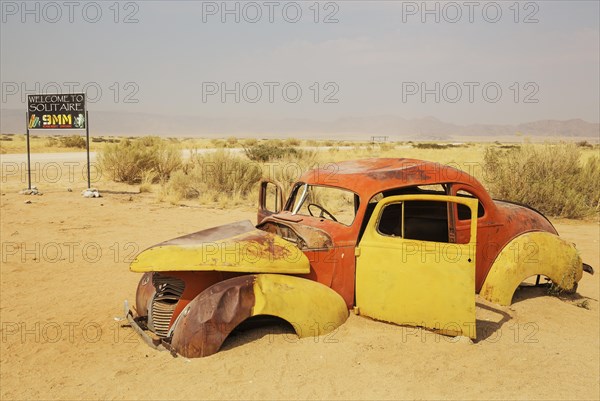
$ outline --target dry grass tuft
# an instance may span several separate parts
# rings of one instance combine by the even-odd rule
[[[574,144],[544,145],[527,144],[518,148],[504,150],[491,147],[486,148],[484,159],[485,181],[492,195],[497,198],[523,203],[535,208],[548,215],[569,218],[582,218],[600,211],[600,159],[596,156],[590,156],[583,164],[580,149]]]

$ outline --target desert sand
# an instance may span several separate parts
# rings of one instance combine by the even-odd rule
[[[229,210],[177,206],[157,202],[154,193],[138,194],[135,187],[114,185],[98,199],[81,198],[81,182],[68,193],[64,184],[46,185],[44,196],[23,196],[16,192],[25,185],[21,177],[3,177],[1,200],[0,345],[1,400],[36,399],[67,400],[92,399],[529,399],[598,399],[600,395],[599,275],[584,275],[576,295],[560,298],[548,296],[543,288],[524,288],[519,290],[511,307],[500,307],[477,298],[478,339],[475,343],[437,335],[425,330],[391,325],[350,314],[348,321],[332,334],[322,337],[297,339],[285,325],[275,324],[232,334],[220,352],[207,358],[189,360],[151,349],[126,325],[113,319],[123,315],[123,301],[133,304],[139,275],[128,271],[128,263],[135,254],[154,243],[216,225],[244,219],[256,220],[255,211],[249,208]],[[553,220],[561,236],[576,244],[584,260],[600,271],[600,227],[597,221]]]

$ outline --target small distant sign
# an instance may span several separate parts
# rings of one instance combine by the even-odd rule
[[[28,129],[85,129],[87,125],[85,107],[85,93],[75,93],[73,94],[42,94],[28,95]]]

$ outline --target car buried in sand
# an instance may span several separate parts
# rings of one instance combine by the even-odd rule
[[[574,245],[562,239],[546,217],[527,206],[492,199],[475,177],[453,167],[415,159],[379,158],[330,164],[307,172],[293,186],[285,203],[281,186],[269,180],[261,181],[257,225],[244,221],[207,229],[160,243],[140,253],[130,266],[131,271],[143,274],[138,284],[134,311],[126,308],[128,322],[151,345],[187,357],[202,357],[216,353],[230,333],[243,322],[255,316],[273,316],[289,322],[299,337],[322,335],[332,331],[345,322],[351,309],[360,315],[395,324],[423,327],[446,335],[476,338],[475,295],[500,305],[510,305],[515,291],[523,281],[533,276],[545,276],[559,291],[575,291],[584,269],[592,271],[581,259]]]

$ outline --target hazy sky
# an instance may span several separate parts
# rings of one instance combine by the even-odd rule
[[[349,116],[395,115],[407,118],[433,116],[451,123],[515,123],[545,119],[582,118],[591,122],[599,122],[599,46],[599,1],[480,2],[341,1],[253,2],[148,1],[126,2],[38,2],[2,1],[1,54],[2,108],[25,108],[23,93],[39,90],[60,91],[88,89],[89,110],[139,112],[204,117],[303,118],[326,121]]]

